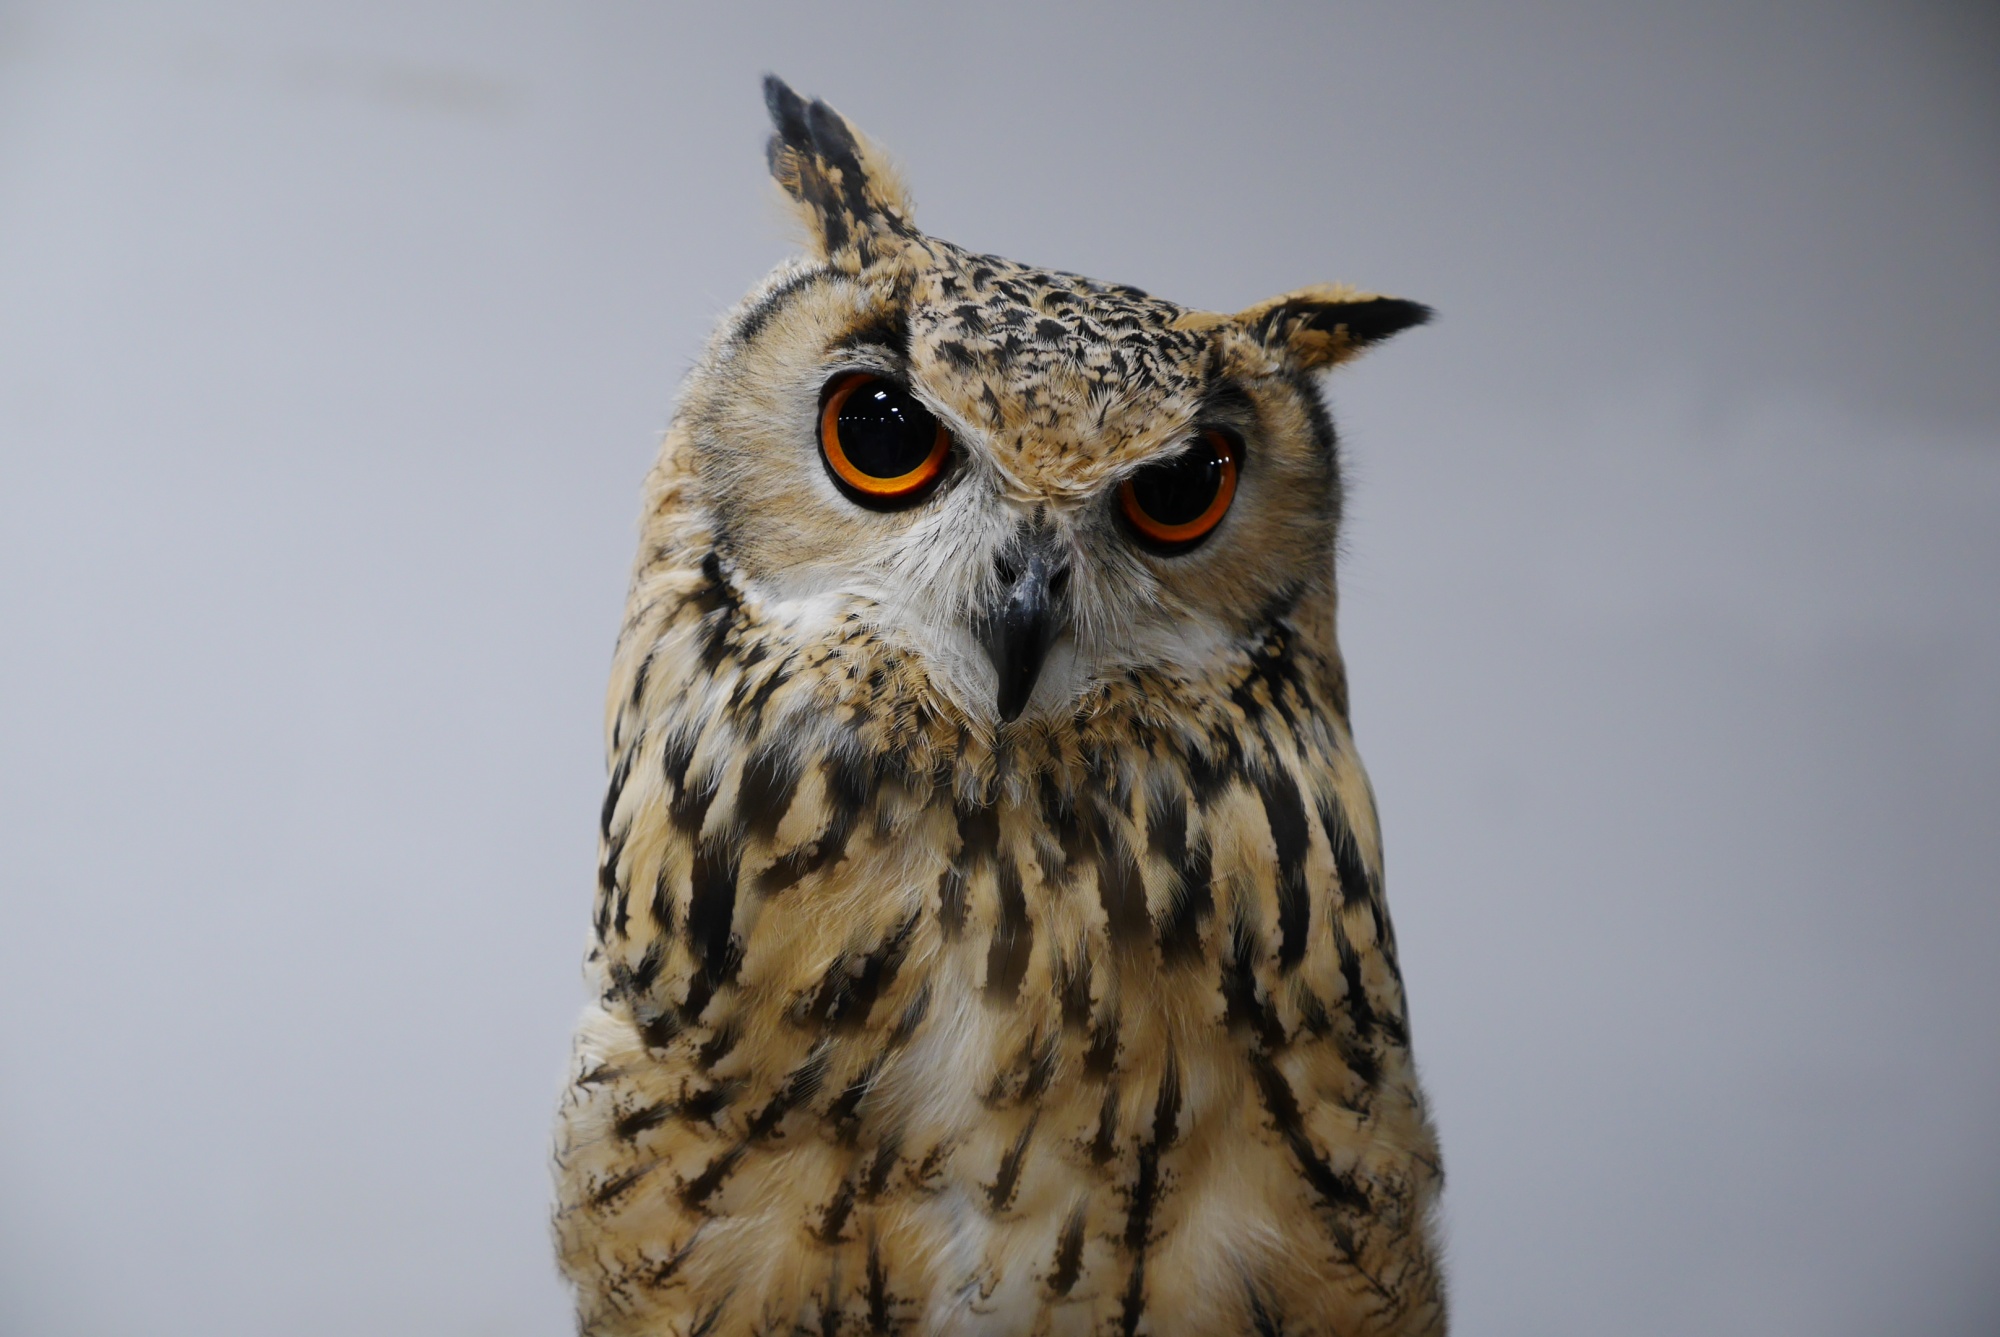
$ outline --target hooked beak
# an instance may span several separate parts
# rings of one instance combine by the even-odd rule
[[[1030,698],[1049,647],[1062,623],[1061,607],[1069,575],[1068,565],[1057,558],[1050,543],[1031,540],[998,561],[1003,587],[999,600],[981,621],[982,643],[998,675],[997,709],[1003,722],[1011,722],[1020,715]]]

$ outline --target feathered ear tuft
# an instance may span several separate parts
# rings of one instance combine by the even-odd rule
[[[1363,293],[1343,286],[1320,285],[1288,293],[1248,309],[1230,318],[1270,351],[1308,370],[1338,365],[1407,328],[1427,322],[1433,315],[1431,308],[1412,301]]]
[[[764,77],[764,95],[775,128],[766,151],[772,175],[792,199],[807,225],[815,251],[823,258],[845,269],[864,269],[914,231],[908,194],[885,158],[826,103],[817,99],[808,102],[774,74]]]

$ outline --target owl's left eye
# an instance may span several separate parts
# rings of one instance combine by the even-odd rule
[[[1118,496],[1120,509],[1132,533],[1148,549],[1168,556],[1193,549],[1215,529],[1229,509],[1236,490],[1241,454],[1240,446],[1230,434],[1212,429],[1203,431],[1181,454],[1167,461],[1145,467],[1122,484]]]
[[[819,432],[821,457],[833,481],[851,500],[874,509],[898,509],[923,499],[943,475],[950,455],[951,436],[940,421],[900,385],[872,373],[851,373],[831,381],[823,392]]]

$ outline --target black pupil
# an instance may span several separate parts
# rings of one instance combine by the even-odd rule
[[[837,414],[838,443],[849,461],[862,475],[889,480],[913,472],[929,458],[936,444],[937,426],[935,418],[907,392],[887,383],[877,382],[856,388],[844,400]]]
[[[1224,460],[1213,444],[1204,440],[1174,460],[1149,467],[1136,474],[1132,481],[1134,497],[1140,509],[1154,521],[1165,526],[1184,525],[1200,518],[1215,499],[1222,485]]]

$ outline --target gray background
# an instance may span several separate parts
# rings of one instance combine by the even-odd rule
[[[956,241],[1229,310],[1308,281],[1343,279],[1436,303],[1443,318],[1334,378],[1357,485],[1342,581],[1359,732],[1379,790],[1419,1048],[1445,1141],[1458,1328],[1463,1334],[1993,1334],[2000,1323],[2000,36],[1991,7],[1903,4],[792,8],[679,14],[651,4],[63,4],[0,8],[0,1328],[11,1334],[554,1334],[568,1325],[545,1239],[545,1133],[577,1007],[601,770],[598,705],[634,533],[637,485],[709,323],[790,245],[761,162],[763,69],[830,98],[908,164],[924,225]]]

